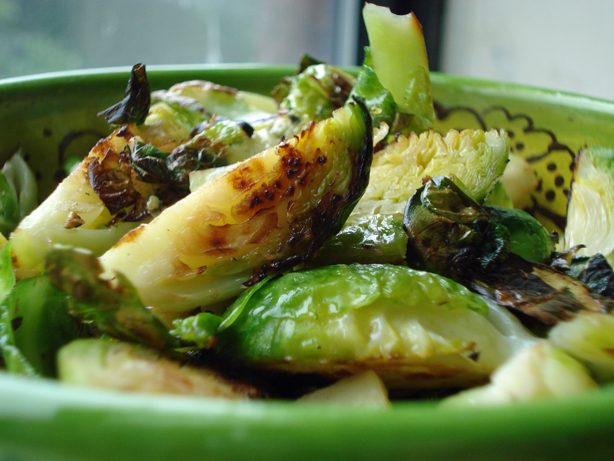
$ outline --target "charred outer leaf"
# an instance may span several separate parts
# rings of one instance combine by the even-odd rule
[[[151,95],[150,88],[144,64],[139,63],[133,66],[124,97],[120,102],[99,113],[98,116],[104,116],[107,123],[117,125],[131,123],[142,124],[147,116],[151,102]]]
[[[135,204],[140,196],[134,187],[132,179],[132,168],[130,160],[130,150],[127,148],[118,154],[109,148],[101,159],[96,158],[91,160],[88,166],[88,178],[92,187],[112,215],[127,207]]]
[[[299,251],[285,258],[280,258],[269,264],[265,264],[256,270],[250,279],[243,285],[251,286],[262,280],[268,275],[282,272],[290,269],[303,262],[311,260],[317,252],[331,236],[335,235],[341,230],[352,210],[363,194],[369,181],[370,166],[373,156],[372,121],[364,101],[358,98],[354,98],[354,103],[359,107],[365,126],[361,150],[351,157],[352,167],[351,178],[348,189],[344,195],[334,191],[328,191],[311,211],[310,216],[293,224],[293,234],[288,241],[288,245],[292,246],[307,237],[312,239],[306,251]],[[288,172],[292,171],[292,164],[291,157],[288,157]]]
[[[560,271],[583,282],[594,292],[610,299],[614,299],[614,271],[602,254],[597,254],[590,256],[576,256],[577,251],[583,247],[579,245],[565,252],[555,254],[551,266]]]

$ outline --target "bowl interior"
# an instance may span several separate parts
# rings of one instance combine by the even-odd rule
[[[230,459],[265,457],[272,459],[395,459],[412,457],[435,460],[538,459],[612,459],[611,428],[614,422],[614,389],[558,401],[546,401],[492,409],[439,409],[428,403],[398,403],[388,412],[322,407],[310,408],[288,403],[234,403],[166,397],[132,396],[66,387],[47,381],[26,382],[21,378],[0,374],[0,454],[19,459]],[[433,74],[432,79],[437,118],[436,130],[444,132],[451,128],[502,128],[509,133],[514,151],[527,158],[538,174],[540,185],[533,198],[533,210],[552,231],[564,228],[567,197],[575,154],[582,146],[597,144],[614,147],[614,103],[539,89]],[[122,99],[130,69],[117,69],[41,76],[0,81],[0,160],[5,160],[20,147],[41,181],[41,199],[49,193],[57,182],[64,160],[72,156],[83,157],[97,140],[110,132],[107,124],[95,114]],[[201,79],[267,94],[281,77],[295,71],[293,66],[264,67],[152,67],[148,72],[152,89],[166,88],[182,80]]]

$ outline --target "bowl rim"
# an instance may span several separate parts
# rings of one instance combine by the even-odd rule
[[[493,91],[509,91],[517,95],[523,95],[529,99],[534,95],[554,97],[552,101],[567,105],[571,103],[581,104],[588,102],[595,104],[601,104],[614,111],[614,100],[592,96],[570,91],[559,90],[528,84],[479,78],[475,77],[436,71],[430,71],[431,82],[436,85],[445,84],[465,85],[482,89],[485,95]],[[66,83],[85,78],[107,78],[111,76],[126,76],[126,82],[132,66],[111,66],[46,72],[31,74],[0,79],[0,91],[17,89],[21,86],[35,83],[54,84]],[[192,72],[204,71],[213,73],[220,72],[267,72],[292,74],[298,67],[294,64],[234,63],[221,64],[163,64],[147,65],[147,73],[153,75],[169,73]],[[346,66],[340,69],[356,74],[361,66]]]

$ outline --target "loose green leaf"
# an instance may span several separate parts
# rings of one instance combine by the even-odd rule
[[[373,119],[373,123],[376,127],[381,123],[386,123],[390,128],[393,124],[397,113],[397,106],[393,97],[390,91],[382,85],[377,75],[370,65],[369,49],[365,49],[366,56],[354,86],[350,95],[355,95],[364,99],[365,103],[369,110]]]
[[[483,205],[494,206],[511,209],[515,207],[505,187],[500,178],[500,180],[496,182],[491,194],[487,197],[483,203]],[[506,168],[503,174],[505,175],[508,168]]]
[[[5,368],[8,372],[22,376],[33,377],[39,376],[35,370],[18,347],[15,344],[11,320],[6,308],[0,306],[1,313],[0,314],[0,349]]]
[[[549,233],[542,224],[533,217],[524,211],[510,208],[503,208],[495,206],[484,206],[483,208],[496,223],[503,226],[509,231],[510,237],[510,251],[528,260],[540,263],[548,264],[555,249],[556,237]]]
[[[0,341],[0,351],[5,367],[9,372],[26,376],[37,376],[37,373],[21,351],[16,345],[14,336],[13,313],[6,299],[14,288],[16,282],[12,265],[10,243],[6,243],[0,253],[0,300]]]
[[[80,335],[80,328],[76,320],[69,315],[68,301],[65,294],[53,286],[47,274],[19,281],[9,296],[5,299],[0,308],[4,313],[2,322],[11,328],[11,337],[14,347],[18,349],[37,374],[48,377],[56,377],[56,366],[55,357],[58,349]],[[18,354],[12,352],[14,361]]]
[[[387,215],[383,214],[377,214],[361,216],[351,216],[342,230],[325,243],[315,258],[311,261],[310,266],[320,266],[337,264],[363,263],[361,264],[377,263],[382,264],[386,263],[395,264],[404,263],[408,237],[403,228],[402,221],[403,217],[401,213]]]
[[[7,297],[14,287],[16,282],[16,278],[13,269],[11,253],[11,242],[7,242],[2,248],[0,252],[0,300],[3,300]]]
[[[175,347],[176,342],[167,329],[141,302],[135,289],[121,273],[116,273],[112,279],[105,278],[102,267],[95,256],[89,251],[56,245],[48,253],[46,259],[46,269],[54,286],[68,294],[69,313],[84,322],[92,323],[98,331],[119,339],[145,344],[155,349],[163,350]]]
[[[184,319],[178,319],[173,322],[174,329],[169,332],[181,341],[181,345],[185,347],[194,347],[198,349],[210,349],[215,343],[214,338],[222,321],[222,318],[214,314],[207,312],[203,312]]]

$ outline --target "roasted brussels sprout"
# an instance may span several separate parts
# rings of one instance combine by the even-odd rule
[[[511,308],[538,319],[548,325],[573,318],[577,312],[585,309],[600,312],[610,312],[614,306],[613,301],[591,291],[587,285],[546,265],[528,261],[511,252],[509,231],[490,217],[485,208],[481,207],[466,194],[451,179],[439,177],[428,180],[409,200],[404,219],[404,225],[409,237],[407,260],[408,264],[427,269],[455,279],[479,293],[492,299],[501,305]]]
[[[225,359],[254,367],[297,373],[317,373],[336,378],[373,368],[390,389],[416,389],[453,386],[469,386],[485,381],[490,373],[523,344],[534,340],[517,321],[500,309],[490,312],[486,302],[457,283],[437,275],[413,270],[406,266],[377,265],[338,265],[287,274],[247,292],[232,305],[224,316],[215,336],[215,351]]]
[[[220,374],[211,370],[186,365],[169,359],[141,346],[109,340],[91,338],[73,341],[61,349],[58,354],[58,367],[59,379],[66,384],[81,385],[123,391],[133,391],[160,394],[175,394],[199,397],[231,399],[245,399],[259,396],[259,392],[252,386],[228,380]]]
[[[614,149],[596,146],[583,149],[576,156],[567,214],[567,224],[565,230],[565,245],[567,249],[580,245],[584,245],[584,249],[578,254],[585,255],[603,254],[611,266],[614,266]]]
[[[552,397],[562,397],[597,390],[597,385],[584,366],[562,350],[552,347],[549,343],[544,341],[526,348],[515,355],[492,374],[489,385],[468,390],[443,400],[442,405],[451,406],[499,405],[508,403],[528,401]]]
[[[438,176],[453,176],[460,179],[473,199],[481,204],[495,187],[498,179],[503,173],[509,154],[509,138],[505,132],[493,130],[486,132],[479,130],[465,130],[460,132],[452,130],[442,137],[439,133],[429,131],[418,135],[413,133],[407,136],[397,136],[394,141],[374,155],[370,183],[355,213],[371,214],[375,212],[385,213],[402,212],[408,200],[417,189],[423,185],[423,179]]]
[[[101,258],[104,268],[122,272],[135,285],[143,302],[159,311],[185,311],[237,296],[244,288],[244,283],[253,284],[270,273],[283,272],[311,258],[328,238],[339,231],[366,187],[372,155],[372,130],[370,117],[363,103],[352,102],[335,112],[332,117],[309,127],[300,134],[241,163],[225,175],[210,182],[163,212],[153,221],[127,234]]]

